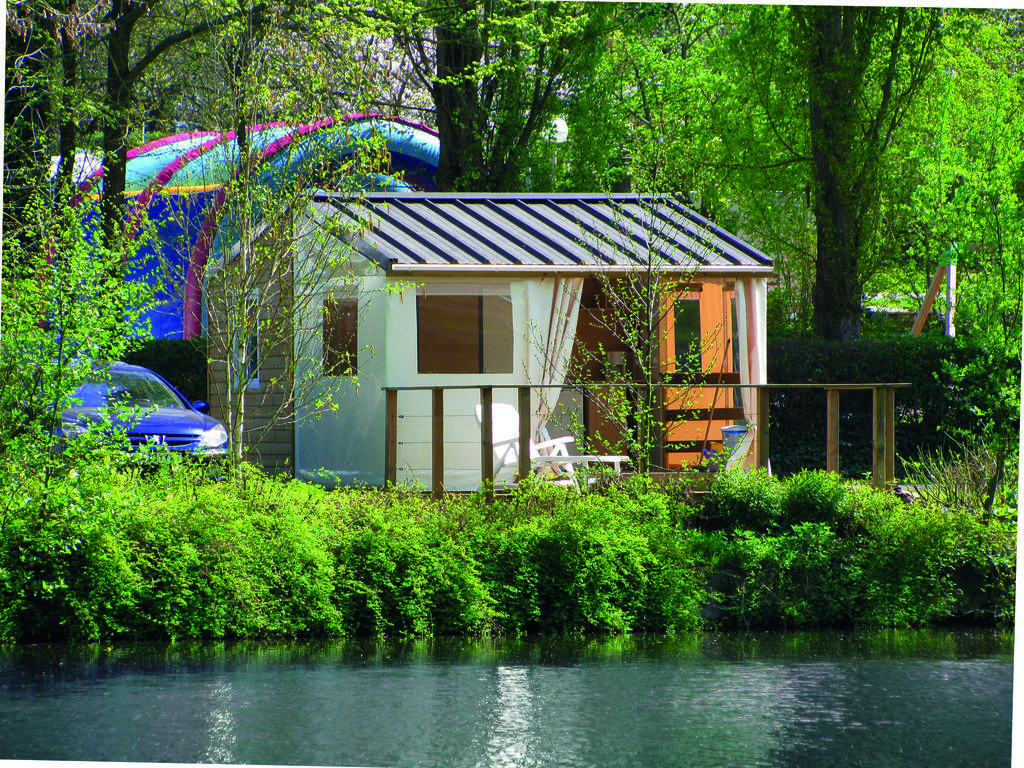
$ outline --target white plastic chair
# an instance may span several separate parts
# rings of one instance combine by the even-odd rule
[[[494,474],[496,478],[503,468],[511,466],[514,470],[518,467],[519,451],[519,416],[515,407],[505,403],[492,403],[492,441],[495,457]],[[572,435],[554,438],[549,438],[539,442],[530,441],[530,459],[542,456],[569,456],[567,445],[575,441]],[[573,462],[551,464],[546,463],[538,474],[553,483],[577,486]],[[482,425],[482,405],[478,403],[475,407],[475,414],[478,424]],[[545,431],[541,429],[541,435],[546,437]]]

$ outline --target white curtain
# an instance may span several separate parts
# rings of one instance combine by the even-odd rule
[[[766,304],[767,280],[763,278],[741,278],[736,282],[736,311],[738,323],[740,358],[739,368],[744,415],[749,427],[737,448],[736,455],[742,457],[742,465],[753,469],[758,458],[751,449],[755,441],[758,418],[758,392],[751,385],[767,384],[766,333]]]
[[[583,278],[558,276],[554,278],[547,334],[543,340],[543,355],[540,361],[540,377],[538,383],[542,385],[550,385],[534,391],[535,412],[532,417],[532,430],[535,440],[540,440],[540,433],[554,410],[567,374],[576,333]]]

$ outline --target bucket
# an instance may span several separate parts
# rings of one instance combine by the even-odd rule
[[[735,451],[740,441],[747,432],[749,428],[745,425],[734,425],[721,427],[723,445],[727,455],[732,455]]]

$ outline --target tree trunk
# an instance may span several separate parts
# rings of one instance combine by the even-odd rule
[[[844,189],[841,181],[827,164],[818,165],[818,157],[826,152],[814,146],[816,176],[819,192],[815,208],[817,243],[815,267],[815,281],[812,294],[813,308],[813,329],[816,336],[830,340],[847,341],[859,338],[862,307],[861,302],[862,291],[859,275],[859,255],[862,240],[863,226],[861,206],[852,192]]]
[[[130,44],[133,27],[143,11],[143,6],[131,7],[123,0],[116,0],[108,16],[113,21],[107,40],[107,70],[106,99],[103,132],[104,169],[101,213],[104,244],[109,249],[118,249],[125,235],[125,197],[129,120],[128,116],[134,82],[129,67]]]
[[[813,293],[815,334],[821,338],[844,341],[860,337],[862,282],[859,272],[861,257],[873,231],[878,197],[878,172],[883,156],[928,73],[941,30],[941,18],[932,12],[916,13],[906,8],[799,6],[792,9],[802,38],[796,42],[808,54],[807,87],[817,240],[816,272]]]
[[[871,156],[875,148],[863,146],[864,137],[859,134],[860,117],[859,110],[865,71],[869,62],[875,15],[873,9],[830,7],[814,7],[803,11],[811,46],[808,79],[810,141],[814,182],[817,249],[813,298],[815,335],[825,339],[845,341],[859,338],[861,314],[861,286],[858,269],[870,191],[865,189],[863,166],[876,164],[879,158]]]
[[[476,191],[485,174],[483,167],[483,117],[480,103],[475,66],[483,53],[479,27],[475,18],[475,2],[465,2],[461,4],[464,11],[463,18],[450,25],[436,27],[437,48],[437,79],[432,87],[440,144],[439,166],[434,179],[440,191]]]

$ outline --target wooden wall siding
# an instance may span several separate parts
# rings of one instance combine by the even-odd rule
[[[673,423],[666,418],[665,442],[695,443],[693,450],[666,452],[665,463],[668,469],[677,469],[686,464],[694,464],[701,461],[704,449],[721,450],[721,428],[732,424],[738,414],[734,407],[732,389],[709,388],[705,389],[669,389],[665,391],[664,405],[665,411],[684,410],[680,420]],[[734,372],[733,357],[735,340],[732,335],[733,321],[731,303],[734,293],[732,285],[706,282],[699,286],[700,290],[687,293],[683,297],[700,297],[700,325],[703,342],[700,364],[703,373]],[[675,332],[673,313],[666,313],[666,323],[661,335],[663,340],[663,373],[676,373],[674,336]],[[725,418],[715,417],[720,409],[727,409]]]
[[[272,473],[293,472],[295,451],[294,438],[294,406],[289,373],[292,366],[293,346],[290,333],[278,328],[267,330],[268,325],[261,322],[259,345],[260,362],[259,385],[246,390],[244,439],[247,458]],[[225,360],[230,352],[223,334],[218,332],[224,325],[223,305],[211,301],[207,311],[210,356],[212,361],[208,368],[209,395],[212,415],[227,425],[227,366]],[[255,281],[262,291],[278,290],[281,305],[271,306],[267,314],[272,318],[281,318],[289,313],[277,310],[282,304],[286,309],[293,302],[290,269],[272,288],[263,280]],[[208,292],[223,291],[223,278],[219,275],[210,278]],[[276,379],[279,383],[272,386],[270,382]]]
[[[702,352],[701,366],[704,372],[733,372],[733,352],[731,299],[735,295],[732,283],[705,282],[691,287],[685,295],[700,298],[700,324],[706,343]],[[603,374],[600,363],[591,360],[597,350],[627,352],[626,347],[602,324],[611,315],[597,279],[592,277],[585,280],[582,294],[577,333],[572,355],[571,370],[580,372],[584,381],[600,381]],[[721,427],[732,424],[735,417],[734,409],[728,418],[707,419],[706,414],[690,414],[684,423],[666,424],[665,440],[700,442],[694,450],[666,452],[664,464],[673,469],[700,461],[707,440],[713,448],[721,445]],[[732,389],[667,389],[664,400],[664,410],[697,409],[704,411],[733,406]],[[611,441],[617,439],[617,428],[604,417],[594,400],[601,395],[598,390],[588,404],[585,416],[589,435]],[[660,331],[659,357],[663,374],[669,375],[675,373],[674,319],[671,313],[666,313],[666,321]]]

